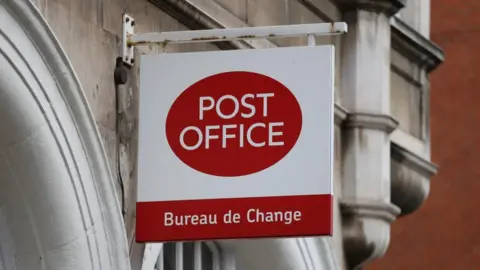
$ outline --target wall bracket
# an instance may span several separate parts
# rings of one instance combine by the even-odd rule
[[[130,67],[134,65],[134,47],[129,44],[128,43],[129,38],[134,35],[134,28],[135,22],[133,18],[127,14],[123,13],[122,23],[123,27],[122,34],[123,34],[122,39],[122,58],[125,65],[130,66]]]
[[[138,46],[155,44],[165,47],[167,44],[178,43],[219,42],[252,39],[266,39],[288,37],[297,37],[308,36],[308,46],[315,46],[315,41],[314,36],[340,35],[347,32],[347,24],[344,22],[326,23],[286,25],[254,27],[232,28],[183,31],[161,32],[134,34],[134,19],[125,13],[123,16],[123,38],[122,43],[123,49],[123,53],[122,57],[125,64],[132,67],[134,63],[133,47]]]

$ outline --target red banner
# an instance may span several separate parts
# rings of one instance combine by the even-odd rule
[[[329,194],[324,195],[311,195],[272,197],[215,199],[182,201],[146,202],[137,202],[137,209],[136,242],[154,242],[219,239],[248,238],[269,237],[332,236],[332,212],[333,196]]]

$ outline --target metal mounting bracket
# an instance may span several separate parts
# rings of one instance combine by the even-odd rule
[[[133,48],[137,46],[153,44],[159,45],[164,47],[168,44],[179,43],[214,42],[253,39],[257,39],[308,36],[308,46],[315,46],[315,36],[338,35],[343,34],[347,32],[347,24],[344,22],[326,23],[286,25],[255,27],[232,28],[184,31],[162,32],[144,33],[134,34],[134,19],[125,13],[123,16],[123,38],[122,43],[123,51],[122,55],[124,63],[129,66],[133,66],[135,61]]]
[[[122,56],[124,64],[128,65],[129,67],[133,66],[135,61],[134,56],[134,48],[135,47],[130,44],[129,43],[130,37],[134,35],[134,28],[135,22],[133,18],[128,15],[129,14],[124,13],[123,16],[123,24],[122,22],[123,27],[122,34],[123,34],[122,39]]]

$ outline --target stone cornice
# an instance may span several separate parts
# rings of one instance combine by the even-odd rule
[[[393,17],[391,23],[391,28],[392,48],[405,56],[410,60],[416,63],[430,72],[440,65],[444,60],[444,52],[436,45],[417,31],[415,30],[400,19],[396,17]]]
[[[368,113],[349,113],[346,120],[343,124],[346,128],[357,128],[374,129],[383,131],[389,134],[398,126],[398,122],[394,118],[389,115],[378,114]]]
[[[438,171],[438,166],[409,151],[401,146],[393,143],[391,145],[391,152],[392,158],[408,167],[422,175],[429,178],[436,174]]]
[[[407,215],[412,213],[418,209],[421,206],[428,196],[430,188],[430,179],[438,170],[438,166],[421,157],[394,143],[391,143],[391,154],[392,158],[391,163],[391,201],[402,209],[402,215]]]
[[[336,0],[337,4],[342,11],[359,10],[363,10],[377,12],[382,12],[390,16],[394,15],[401,9],[405,7],[406,0]]]
[[[301,3],[314,14],[322,20],[322,21],[327,22],[335,22],[340,20],[341,16],[341,14],[336,4],[332,2],[336,2],[334,1],[325,1],[305,0],[296,0]]]
[[[372,218],[382,220],[389,223],[393,222],[400,213],[400,209],[396,206],[392,204],[378,201],[378,202],[365,201],[361,201],[357,199],[342,198],[340,202],[343,217],[344,216],[355,216],[361,218]]]
[[[224,28],[218,23],[201,13],[195,6],[190,3],[186,1],[170,0],[148,0],[152,3],[174,18],[176,19],[189,28],[194,30],[198,29],[215,28]]]

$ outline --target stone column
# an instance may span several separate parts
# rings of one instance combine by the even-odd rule
[[[341,96],[342,104],[349,113],[342,130],[343,156],[343,178],[341,199],[342,223],[346,258],[349,269],[358,269],[373,259],[383,256],[389,244],[390,232],[390,224],[401,211],[390,202],[390,144],[389,135],[396,127],[398,123],[390,115],[390,52],[391,48],[390,17],[405,5],[401,0],[338,0],[349,29],[348,34],[344,36],[342,48],[342,75]]]

